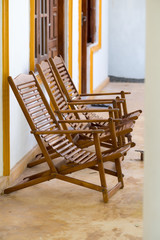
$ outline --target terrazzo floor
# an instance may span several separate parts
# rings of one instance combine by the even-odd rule
[[[143,186],[143,163],[140,159],[140,154],[134,150],[144,150],[144,113],[142,113],[135,126],[133,134],[133,140],[137,145],[130,150],[127,156],[123,162],[123,172],[125,176],[124,181],[125,185],[124,189],[120,190],[111,198],[107,204],[103,204],[101,193],[58,180],[54,180],[47,182],[25,189],[15,192],[9,195],[4,195],[0,196],[0,240],[118,240],[141,240],[143,231],[142,218]],[[144,84],[132,83],[109,83],[103,91],[111,92],[120,90],[129,91],[133,93],[127,96],[128,110],[131,111],[138,109],[144,110]],[[90,169],[87,169],[71,175],[81,179],[95,183],[99,182],[99,178],[97,173]],[[114,181],[113,177],[107,176],[107,181],[109,187]],[[31,171],[33,172],[39,169],[44,169],[42,164]],[[26,169],[23,175],[24,177],[30,170]]]

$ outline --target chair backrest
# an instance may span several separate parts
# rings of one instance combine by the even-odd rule
[[[66,67],[62,57],[60,56],[55,56],[54,58],[50,58],[49,60],[54,72],[55,72],[56,76],[61,87],[67,99],[67,101],[76,100],[81,99],[81,97],[76,88],[74,84]],[[80,109],[86,109],[88,108],[84,105],[76,105],[76,108],[73,106],[71,107],[75,109],[77,108]],[[83,113],[84,116],[88,119],[89,119],[95,114],[91,113]]]
[[[81,98],[72,80],[64,62],[62,57],[60,55],[58,56],[53,57],[55,58],[50,58],[49,60],[55,73],[59,73],[55,75],[58,77],[58,81],[59,81],[62,88],[66,96],[68,101],[75,99],[81,99]],[[61,85],[62,81],[64,83]]]
[[[67,120],[71,120],[80,119],[80,117],[78,113],[77,114],[71,113],[63,113],[63,114],[59,112],[61,110],[70,110],[70,108],[63,93],[51,66],[49,62],[46,60],[44,61],[42,61],[41,64],[37,64],[36,66],[41,78],[44,85],[50,98],[52,104],[54,109],[57,110],[59,110],[55,113],[57,114],[59,119],[62,120],[66,119]],[[83,123],[71,123],[70,125],[75,129],[89,129],[89,124]],[[66,129],[68,129],[67,128],[66,124],[63,124],[63,128]]]
[[[44,131],[57,130],[61,130],[61,129],[45,97],[37,80],[34,76],[22,74],[17,77],[13,79],[9,76],[9,83],[25,116],[32,131]],[[43,134],[39,135],[34,133],[34,135],[41,149],[50,168],[53,172],[57,171],[52,161],[48,151],[47,152],[46,144],[52,147],[52,149],[67,160],[71,156],[77,155],[78,152],[81,152],[82,155],[86,151],[83,151],[75,146],[71,140],[65,135],[59,134]]]

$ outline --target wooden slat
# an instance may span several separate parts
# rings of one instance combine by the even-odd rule
[[[34,120],[34,124],[37,124],[45,120],[51,119],[52,118],[48,115],[44,115],[46,116],[43,116],[37,120]]]
[[[68,139],[65,140],[55,146],[56,149],[60,147],[69,142]]]
[[[22,89],[21,92],[21,94],[24,94],[37,90],[37,87],[33,87],[31,88],[32,87],[28,88],[25,90]]]
[[[94,161],[96,158],[95,154],[92,154],[90,155],[79,163],[83,164],[89,161]]]
[[[32,120],[33,120],[48,113],[47,109],[46,111],[36,114],[30,118],[32,118]]]
[[[67,144],[64,147],[62,147],[60,149],[57,149],[57,145],[56,146],[54,146],[55,149],[57,149],[58,152],[61,153],[64,156],[67,154],[68,151],[71,151],[72,148],[70,148],[73,145],[72,143],[69,143]],[[68,149],[67,151],[65,151],[65,153],[63,153],[64,150]],[[75,146],[74,147],[75,148]],[[68,149],[69,148],[69,149]]]
[[[81,156],[86,152],[82,150],[81,150],[80,151],[77,155],[77,153],[73,156],[72,157],[72,161],[77,162],[75,160]],[[70,156],[69,157],[70,159]]]
[[[73,156],[74,156],[81,151],[82,153],[82,150],[78,148],[76,149],[71,153],[68,155],[67,154],[67,159],[71,159],[72,158],[71,162],[72,160],[73,162]]]
[[[55,136],[56,138],[57,139],[48,143],[51,145],[51,146],[55,144],[63,139],[65,139],[65,136],[59,136],[61,137]],[[47,137],[46,140],[47,142]]]
[[[55,124],[51,124],[47,125],[45,128],[45,126],[40,129],[40,131],[41,131],[54,130],[52,129],[57,130],[59,129],[55,127]]]
[[[31,114],[35,114],[35,113],[43,110],[46,109],[45,106],[40,106],[33,109],[30,109],[29,112]]]
[[[59,72],[66,70],[64,69],[66,68],[62,65],[63,66],[58,68]]]
[[[60,94],[59,88],[58,90],[54,91],[52,91],[52,92],[55,97],[59,95],[57,94]],[[62,95],[60,95],[60,96],[61,96]]]
[[[72,147],[66,151],[65,152],[61,152],[61,155],[65,157],[67,157],[65,156],[77,147],[75,146]]]
[[[41,124],[37,125],[38,130],[39,129],[47,124],[53,123],[53,120],[49,120],[47,121],[46,121]],[[55,123],[54,126],[56,126]]]
[[[39,94],[40,93],[36,92],[34,93],[33,93],[22,96],[23,100],[26,100],[30,98],[39,96]]]
[[[28,110],[29,110],[38,106],[44,106],[44,105],[42,101],[36,101],[38,102],[28,105],[27,103],[27,106],[26,106]]]
[[[36,102],[41,99],[40,95],[39,97],[32,98],[31,100],[27,100],[27,102],[25,99],[25,104],[30,104],[34,102]]]
[[[59,73],[61,74],[59,75],[63,76],[68,73],[65,71],[63,71]]]
[[[30,87],[34,87],[35,85],[35,83],[34,82],[30,82],[30,83],[18,85],[17,87],[19,90],[24,89]]]
[[[89,154],[88,152],[85,152],[85,154],[83,154],[83,156],[74,161],[77,163],[80,163],[83,159],[87,157]]]
[[[55,139],[56,136],[52,134],[48,135],[47,134],[45,138],[44,138],[46,142],[50,142],[49,143],[51,142],[51,140]],[[52,144],[50,144],[50,145],[51,145]]]

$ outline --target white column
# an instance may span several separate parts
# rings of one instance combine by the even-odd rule
[[[145,102],[146,106],[145,111],[145,126],[146,130],[145,137],[145,176],[144,199],[144,240],[160,240],[160,137],[160,97],[160,0],[147,0],[147,28],[146,61],[146,97]]]

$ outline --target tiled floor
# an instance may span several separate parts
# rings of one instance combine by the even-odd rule
[[[143,190],[143,162],[139,161],[140,155],[135,150],[143,150],[144,146],[144,137],[143,133],[144,125],[144,115],[142,114],[135,126],[133,135],[133,139],[136,143],[136,147],[130,150],[123,164],[123,172],[125,176],[125,187],[112,197],[107,204],[103,204],[101,193],[64,182],[58,180],[54,180],[25,189],[16,192],[9,195],[0,196],[0,240],[118,240],[138,240],[142,239],[142,212]],[[103,91],[117,91],[121,89],[131,91],[132,95],[127,96],[128,108],[130,111],[138,109],[144,109],[144,84],[118,83],[110,83]],[[99,181],[98,176],[93,170],[85,170],[78,173],[73,174],[71,176],[95,182]],[[108,185],[112,184],[113,177],[107,177],[107,181]],[[38,167],[43,169],[43,165]],[[28,171],[26,169],[24,176]]]

